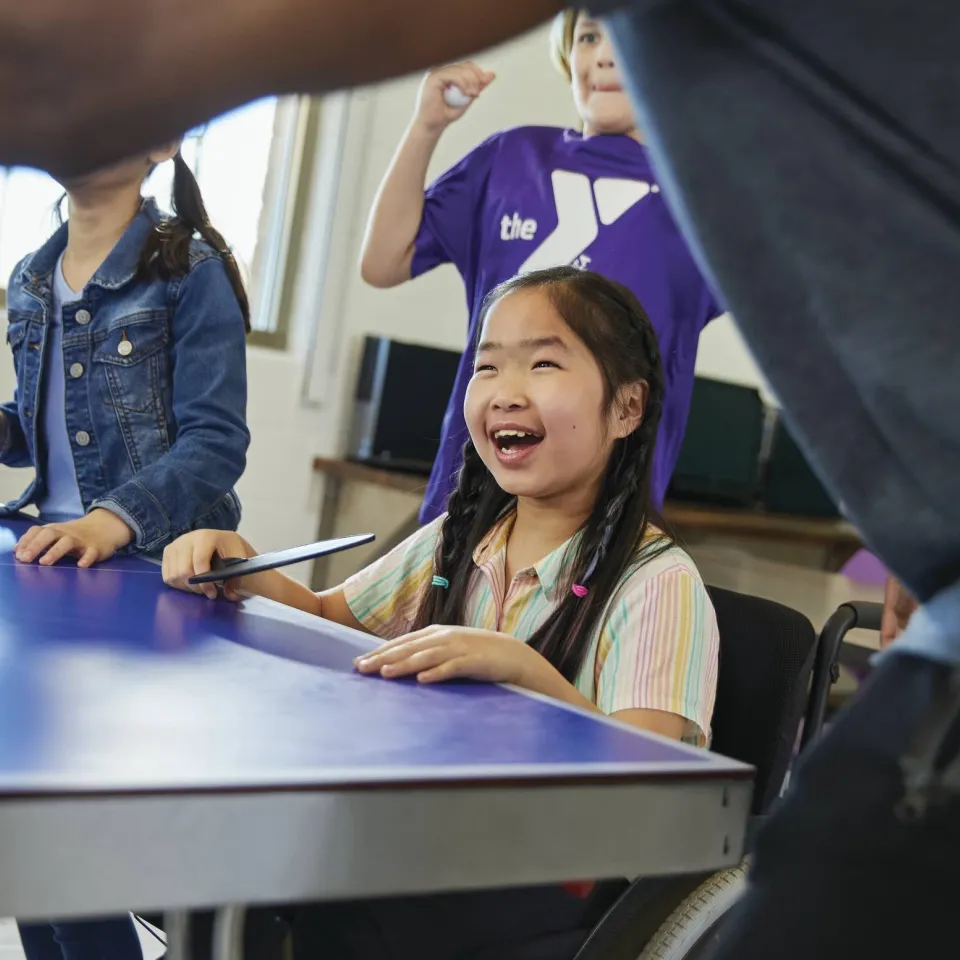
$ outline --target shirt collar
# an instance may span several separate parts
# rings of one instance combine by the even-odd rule
[[[140,258],[148,233],[161,220],[161,214],[153,198],[146,198],[141,203],[139,210],[117,243],[89,282],[108,289],[116,289],[131,281],[138,271]],[[34,255],[24,262],[23,271],[25,280],[31,279],[36,283],[48,288],[51,284],[55,267],[67,244],[68,225],[64,223]]]
[[[550,602],[557,602],[558,592],[562,585],[568,557],[572,558],[582,533],[577,532],[569,539],[533,565],[517,572],[516,577],[537,577],[545,595]],[[480,542],[473,554],[473,561],[478,568],[493,563],[505,568],[507,543],[516,518],[516,510],[511,510],[500,518]]]

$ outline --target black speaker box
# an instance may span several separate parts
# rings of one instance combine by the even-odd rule
[[[428,473],[438,451],[443,415],[453,387],[460,358],[456,351],[402,342],[383,337],[366,336],[356,389],[348,449],[350,459],[383,468]]]
[[[684,439],[672,479],[670,494],[676,498],[721,505],[752,506],[757,498],[760,471],[759,464],[765,419],[765,409],[758,390],[697,376],[694,383],[689,416]]]

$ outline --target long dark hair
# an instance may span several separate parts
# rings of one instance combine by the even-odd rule
[[[216,251],[224,264],[229,281],[240,306],[247,333],[251,330],[249,301],[237,262],[228,244],[211,223],[196,179],[179,150],[174,157],[174,175],[171,201],[174,216],[162,218],[148,236],[141,254],[140,267],[142,271],[166,279],[189,272],[191,242],[197,235]]]
[[[478,330],[494,304],[514,291],[540,290],[575,334],[586,344],[598,363],[604,380],[606,412],[610,410],[623,386],[644,381],[649,388],[641,424],[627,437],[615,440],[594,508],[582,528],[572,556],[564,560],[563,600],[528,642],[573,683],[581,668],[592,636],[626,571],[658,556],[672,544],[666,535],[647,537],[649,523],[662,526],[651,505],[651,470],[654,446],[661,414],[664,388],[660,354],[654,328],[638,300],[629,289],[595,273],[570,267],[558,267],[525,274],[501,284],[486,297]],[[417,614],[415,630],[431,624],[463,625],[473,566],[473,552],[496,521],[511,508],[514,498],[502,490],[482,461],[472,442],[467,442],[457,488],[450,498],[434,561],[434,574],[449,583],[449,587],[433,586],[425,594]],[[573,592],[574,585],[590,587],[585,597]]]

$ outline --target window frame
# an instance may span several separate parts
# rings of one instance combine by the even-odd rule
[[[247,279],[252,318],[258,324],[248,336],[248,345],[280,350],[287,347],[295,289],[296,268],[300,258],[309,211],[310,176],[315,159],[320,130],[321,100],[309,97],[287,97],[278,99],[274,120],[270,157],[259,221],[256,253]],[[0,312],[6,312],[6,277],[0,280]],[[265,325],[260,319],[265,313],[269,319]]]
[[[321,101],[317,98],[300,97],[280,101],[275,121],[272,151],[265,188],[258,237],[270,237],[269,247],[259,242],[250,273],[258,282],[251,299],[252,318],[256,321],[265,313],[269,318],[266,330],[259,324],[248,336],[248,345],[280,350],[287,347],[296,289],[297,268],[301,257],[309,214],[312,173],[320,133]]]

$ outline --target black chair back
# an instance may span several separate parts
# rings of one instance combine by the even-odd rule
[[[806,705],[818,638],[810,621],[799,612],[775,602],[712,587],[708,589],[717,614],[720,642],[719,672],[716,705],[713,718],[713,751],[750,764],[757,769],[752,813],[762,814],[779,794],[798,739],[800,724]]]

